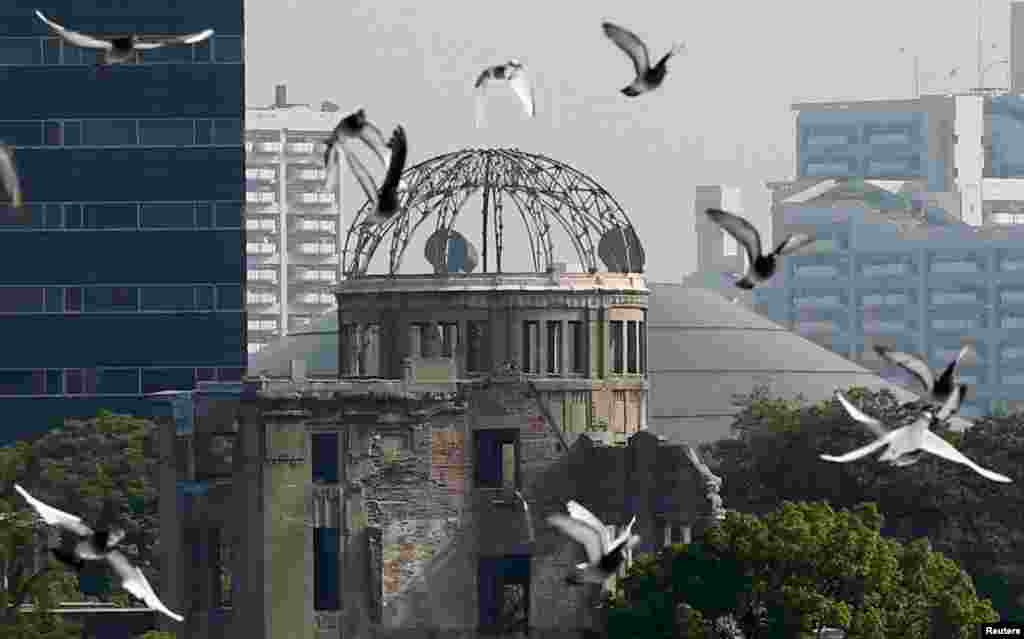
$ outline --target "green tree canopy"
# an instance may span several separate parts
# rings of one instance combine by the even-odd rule
[[[825,626],[844,629],[849,639],[925,637],[973,638],[977,624],[999,620],[989,601],[978,599],[969,576],[951,560],[932,550],[924,539],[906,545],[881,536],[882,516],[874,504],[862,504],[851,510],[836,511],[824,503],[784,502],[780,508],[762,517],[732,511],[698,543],[674,545],[655,556],[640,555],[607,603],[609,636],[632,638],[714,638],[712,619],[721,625],[726,615],[737,620],[748,637],[808,638]]]
[[[874,456],[844,465],[819,459],[821,453],[841,454],[870,442],[874,436],[863,426],[853,421],[835,400],[812,404],[770,397],[765,389],[758,389],[748,397],[737,399],[742,409],[735,422],[735,437],[701,447],[708,464],[723,479],[722,496],[727,507],[743,512],[768,513],[783,501],[826,501],[837,508],[849,508],[866,501],[876,502],[887,520],[883,533],[906,543],[926,536],[937,551],[951,558],[975,577],[978,590],[991,598],[1005,618],[1024,621],[1024,499],[1024,420],[1021,414],[985,417],[964,433],[935,430],[971,458],[1016,480],[1011,484],[996,484],[959,465],[927,454],[913,466],[897,467],[875,461]],[[864,411],[892,427],[912,422],[923,406],[917,403],[901,405],[890,392],[854,388],[843,393]]]

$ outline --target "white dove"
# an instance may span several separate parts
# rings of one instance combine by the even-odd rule
[[[148,581],[140,570],[128,562],[123,554],[113,548],[124,536],[124,531],[120,529],[94,531],[82,522],[80,518],[48,505],[33,497],[20,485],[15,484],[15,490],[25,498],[31,506],[47,524],[59,527],[86,539],[77,543],[73,552],[69,553],[60,548],[50,549],[57,559],[78,571],[83,568],[87,560],[106,560],[118,574],[126,591],[143,601],[151,608],[159,611],[180,622],[183,617],[167,609],[154,592]]]
[[[484,101],[486,88],[496,82],[506,83],[518,96],[523,104],[526,115],[532,118],[536,113],[534,94],[533,88],[524,66],[517,60],[513,59],[504,64],[490,67],[481,72],[476,81],[474,86],[476,90],[476,126],[480,129],[484,124]]]
[[[162,37],[139,36],[135,34],[128,36],[106,39],[88,35],[70,30],[46,18],[44,14],[36,9],[35,15],[61,38],[70,44],[79,47],[104,51],[104,64],[124,63],[130,61],[138,50],[149,50],[171,45],[188,45],[204,41],[214,34],[214,29],[207,29],[200,32],[178,36]]]
[[[954,411],[967,387],[960,385],[957,392],[952,393],[936,416],[930,411],[924,411],[916,421],[909,425],[887,432],[872,443],[840,456],[819,455],[824,460],[842,463],[850,462],[870,454],[881,447],[889,447],[877,460],[884,462],[895,462],[906,455],[924,451],[969,467],[988,479],[998,482],[1011,483],[1012,479],[996,472],[983,468],[965,456],[949,443],[928,429],[934,423],[940,423],[948,419]],[[865,414],[848,402],[837,390],[837,396],[851,417],[875,430],[885,431],[880,421]],[[897,465],[907,465],[915,460],[909,462],[897,463]]]
[[[547,521],[583,546],[587,555],[588,561],[577,565],[578,575],[572,575],[566,579],[569,583],[578,584],[585,582],[603,584],[615,574],[634,546],[639,543],[640,537],[632,534],[632,528],[636,520],[636,515],[616,539],[612,540],[606,526],[589,511],[575,501],[568,501],[567,506],[569,516],[555,514],[548,516]]]

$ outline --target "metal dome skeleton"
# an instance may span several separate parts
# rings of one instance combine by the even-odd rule
[[[472,195],[480,193],[482,222],[480,253],[483,273],[493,263],[495,272],[501,273],[504,244],[505,205],[512,204],[526,228],[534,269],[540,273],[550,268],[554,260],[554,243],[551,233],[552,223],[558,224],[570,238],[583,268],[596,273],[599,257],[610,271],[643,273],[644,253],[634,228],[622,208],[608,192],[592,179],[574,168],[546,157],[513,149],[469,149],[434,157],[407,169],[403,177],[409,188],[400,195],[401,212],[381,225],[365,227],[361,224],[374,209],[368,200],[358,210],[346,235],[341,258],[345,274],[349,278],[364,276],[379,246],[390,232],[388,274],[396,275],[412,238],[420,227],[432,218],[434,233],[441,229],[456,230],[459,213]]]

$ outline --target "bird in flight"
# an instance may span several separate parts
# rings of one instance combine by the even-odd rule
[[[349,157],[352,153],[349,147],[349,143],[354,140],[359,140],[373,152],[380,162],[382,169],[386,171],[389,163],[386,157],[389,153],[389,149],[379,128],[368,119],[364,108],[360,108],[341,119],[326,141],[326,147],[324,157],[324,164],[327,169],[328,188],[333,188],[333,180],[337,163],[337,148],[341,149],[350,165],[352,161]]]
[[[959,403],[966,389],[965,385],[960,385],[956,392],[952,393],[936,414],[924,410],[917,420],[911,424],[891,431],[886,431],[880,421],[863,413],[843,398],[841,393],[836,390],[836,395],[852,418],[874,430],[886,433],[871,443],[841,456],[819,455],[823,460],[844,463],[850,462],[870,454],[879,448],[889,447],[877,460],[884,462],[890,462],[901,466],[916,462],[916,458],[900,459],[905,456],[924,451],[968,467],[990,480],[1003,483],[1012,483],[1012,478],[982,467],[968,458],[941,437],[930,431],[930,426],[942,423],[951,417]]]
[[[104,51],[103,64],[107,65],[127,62],[133,59],[137,51],[150,50],[166,46],[189,45],[204,41],[214,34],[214,29],[208,29],[195,33],[177,36],[142,36],[135,34],[107,39],[70,30],[50,20],[37,9],[34,14],[67,43],[77,47]]]
[[[19,177],[14,163],[13,150],[7,145],[0,143],[0,190],[0,195],[3,201],[9,202],[11,207],[19,209],[22,205],[22,196]]]
[[[522,102],[526,115],[531,118],[535,116],[536,110],[533,87],[525,68],[518,60],[513,59],[503,64],[490,67],[481,72],[476,81],[474,86],[476,90],[476,126],[480,129],[484,124],[484,110],[485,92],[488,87],[498,83],[507,84],[516,94]]]
[[[957,369],[963,357],[972,350],[971,345],[964,345],[954,360],[948,364],[941,374],[937,378],[929,365],[922,359],[909,353],[892,350],[880,345],[875,345],[874,350],[880,357],[912,374],[922,385],[927,393],[930,401],[939,405],[943,404],[958,387],[958,380]]]
[[[577,585],[587,582],[591,583],[604,584],[611,576],[615,574],[634,546],[639,543],[640,537],[632,534],[632,528],[636,521],[636,515],[617,538],[612,539],[607,527],[587,509],[575,501],[570,501],[566,504],[570,515],[554,514],[547,518],[547,522],[583,546],[587,555],[587,561],[577,565],[577,573],[569,576],[566,582]]]
[[[54,548],[50,550],[58,560],[77,571],[81,571],[88,561],[106,560],[118,575],[124,588],[134,596],[145,602],[147,606],[160,612],[179,622],[183,621],[184,617],[169,610],[158,598],[149,582],[139,568],[131,564],[124,555],[114,548],[126,536],[122,529],[97,528],[95,531],[84,523],[81,518],[48,505],[34,497],[19,485],[15,484],[15,490],[22,496],[45,523],[77,536],[79,540],[70,551],[60,548]]]
[[[663,82],[667,72],[667,63],[670,58],[686,49],[684,44],[677,44],[652,67],[648,50],[645,44],[637,35],[626,29],[609,22],[603,22],[602,27],[604,34],[628,56],[634,65],[636,76],[632,83],[621,90],[623,94],[629,97],[635,97],[659,88]]]
[[[757,230],[752,224],[742,217],[719,209],[710,208],[705,211],[711,219],[733,237],[745,250],[748,264],[746,274],[737,277],[736,286],[745,290],[749,290],[769,279],[776,273],[781,256],[794,253],[801,248],[815,241],[813,237],[805,234],[789,234],[772,253],[763,253],[761,238]]]

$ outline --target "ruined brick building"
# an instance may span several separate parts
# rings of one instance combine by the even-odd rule
[[[585,554],[544,520],[574,498],[610,525],[623,525],[635,514],[643,552],[698,534],[722,512],[715,479],[688,447],[668,445],[646,431],[648,407],[647,290],[640,240],[618,205],[587,177],[550,160],[510,149],[446,155],[410,169],[406,207],[397,225],[362,228],[357,214],[345,249],[347,279],[338,286],[338,370],[326,377],[308,375],[297,361],[286,376],[249,376],[240,385],[206,384],[188,393],[162,397],[177,408],[163,428],[162,530],[164,602],[188,616],[183,627],[171,627],[184,639],[258,638],[289,639],[500,634],[573,637],[600,630],[599,586],[569,587],[564,579]],[[502,272],[501,195],[534,198],[519,214],[530,223],[534,272]],[[466,188],[484,191],[483,273],[473,273],[480,254],[452,228]],[[430,215],[438,222],[424,249],[434,275],[406,275],[397,273],[410,234]],[[552,261],[550,228],[558,223],[568,231],[585,272],[572,272]],[[388,275],[366,275],[373,252],[388,232],[394,234]],[[544,197],[557,198],[558,207],[540,206]],[[529,505],[526,513],[514,491],[519,490]]]

